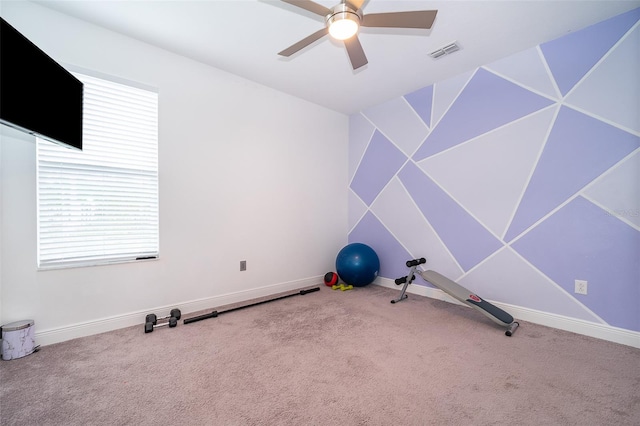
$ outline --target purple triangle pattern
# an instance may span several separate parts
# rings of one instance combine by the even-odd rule
[[[357,242],[366,244],[374,250],[380,259],[380,267],[379,276],[387,278],[398,278],[407,275],[406,261],[413,258],[407,251],[378,219],[369,211],[350,233],[348,239],[349,243]]]
[[[510,241],[577,192],[590,182],[640,146],[640,138],[570,108],[562,106],[559,112],[539,161],[504,240]]]
[[[371,204],[380,192],[406,161],[407,157],[380,132],[376,130],[365,152],[351,184],[351,188],[367,205]]]
[[[398,175],[401,181],[421,211],[461,266],[463,270],[468,271],[497,250],[503,247],[502,243],[452,199],[413,163],[407,163]]]
[[[567,94],[585,75],[640,18],[640,8],[628,12],[549,42],[539,45],[541,49],[553,76],[563,96]]]
[[[403,96],[423,121],[430,129],[431,126],[431,115],[433,96],[433,85],[431,85]]]
[[[414,154],[413,159],[419,161],[444,150],[454,146],[541,109],[552,104],[552,100],[545,98],[506,80],[480,67],[476,73],[445,115]]]
[[[637,255],[640,251],[640,232],[583,198],[579,197],[562,208],[513,244],[512,248],[570,294],[574,294],[574,280],[579,279],[588,281],[588,296],[574,295],[578,300],[610,325],[640,332],[640,310],[637,305],[640,299],[639,272]]]

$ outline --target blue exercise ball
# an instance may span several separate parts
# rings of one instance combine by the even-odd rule
[[[358,287],[366,286],[375,280],[378,275],[380,266],[379,259],[375,251],[367,245],[362,243],[351,243],[341,249],[336,258],[336,270],[338,275],[346,284]]]

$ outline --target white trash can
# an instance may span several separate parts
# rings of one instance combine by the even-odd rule
[[[34,320],[24,320],[2,325],[2,360],[9,360],[23,357],[32,353],[35,351],[34,326]]]

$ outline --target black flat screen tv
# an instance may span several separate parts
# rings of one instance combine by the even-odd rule
[[[0,16],[0,123],[4,124],[66,146],[82,150],[83,88],[82,82],[75,77],[25,37]]]

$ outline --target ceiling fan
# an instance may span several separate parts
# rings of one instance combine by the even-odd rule
[[[343,40],[351,63],[354,70],[366,65],[368,61],[357,35],[359,27],[415,28],[422,29],[431,29],[438,10],[413,11],[363,14],[362,7],[365,0],[343,0],[336,6],[329,8],[309,0],[280,0],[321,16],[325,17],[325,27],[278,53],[282,56],[288,57],[324,36],[329,34],[336,39]]]

